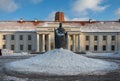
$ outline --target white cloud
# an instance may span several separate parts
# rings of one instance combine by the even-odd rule
[[[82,17],[70,18],[65,16],[65,20],[68,21],[88,21],[90,19],[87,17]]]
[[[37,4],[41,2],[42,1],[44,0],[31,0],[32,3]]]
[[[18,4],[13,0],[0,0],[0,10],[7,12],[12,12],[18,9]]]
[[[0,10],[2,11],[9,12],[13,12],[17,10],[18,8],[22,6],[21,4],[21,6],[17,4],[21,3],[20,2],[16,0],[0,0]],[[30,0],[31,3],[36,4],[41,2],[42,1],[44,0]],[[23,1],[21,0],[21,1],[23,5]]]
[[[86,15],[88,10],[95,11],[96,12],[97,10],[97,12],[105,10],[108,6],[103,6],[101,5],[103,1],[104,0],[77,0],[73,3],[72,8],[72,10],[76,12],[81,13]]]
[[[50,13],[45,20],[54,21],[55,17],[55,13],[57,12],[54,11]]]
[[[76,18],[78,17],[74,18],[70,18],[66,16],[65,17],[65,13],[64,15],[65,21],[86,21],[90,19],[87,17],[80,17]],[[57,12],[54,11],[52,12],[51,12],[45,20],[54,21],[55,17],[55,13]]]
[[[116,15],[119,16],[120,16],[120,8],[118,8],[115,12]]]

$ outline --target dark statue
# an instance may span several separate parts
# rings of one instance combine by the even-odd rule
[[[66,49],[67,47],[67,33],[63,27],[62,29],[62,23],[59,24],[59,29],[58,27],[55,31],[55,48],[60,49],[58,48],[62,48]]]

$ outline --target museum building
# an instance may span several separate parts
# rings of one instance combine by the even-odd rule
[[[90,20],[86,21],[65,21],[64,18],[64,13],[62,12],[56,12],[54,21],[40,21],[36,19],[33,21],[26,21],[22,19],[21,19],[18,21],[0,21],[0,49],[7,49],[12,50],[15,52],[45,52],[51,50],[52,50],[55,48],[54,31],[56,29],[59,27],[59,23],[62,23],[62,27],[66,30],[67,34],[67,49],[68,49],[74,52],[88,52],[86,51],[95,52],[116,52],[120,50],[120,20],[116,21],[94,21]]]

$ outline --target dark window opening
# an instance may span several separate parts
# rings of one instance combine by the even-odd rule
[[[115,41],[115,36],[112,36],[112,41]]]
[[[3,40],[6,40],[6,35],[3,35]]]
[[[3,45],[3,49],[6,49],[6,45]]]
[[[94,40],[97,41],[98,40],[98,36],[94,36]]]
[[[32,50],[32,45],[28,45],[28,50]]]
[[[106,47],[107,46],[103,45],[103,51],[106,51]]]
[[[89,51],[89,45],[86,45],[86,51]]]
[[[23,50],[23,45],[20,45],[20,50]]]
[[[23,40],[23,35],[20,35],[20,38],[18,39]]]
[[[94,46],[94,51],[97,51],[97,45]]]
[[[111,47],[112,52],[113,51],[115,51],[115,46],[113,44]]]
[[[86,40],[88,41],[89,40],[89,36],[86,36]]]
[[[11,40],[14,40],[14,35],[11,35]]]
[[[14,45],[11,45],[11,50],[14,50]]]
[[[28,40],[31,40],[32,39],[31,35],[28,35]]]
[[[107,37],[105,36],[103,36],[103,40],[106,40]]]

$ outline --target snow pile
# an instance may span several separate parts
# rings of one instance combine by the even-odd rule
[[[88,74],[101,74],[105,72],[107,72],[111,70],[117,69],[118,67],[119,66],[115,63],[105,61],[94,59],[88,58],[74,53],[68,50],[62,49],[57,49],[50,51],[45,53],[45,54],[34,56],[36,57],[31,57],[31,58],[19,61],[17,61],[6,64],[4,68],[7,73],[7,71],[11,73],[15,72],[13,73],[27,74],[27,75],[31,74],[48,75],[71,75]]]

